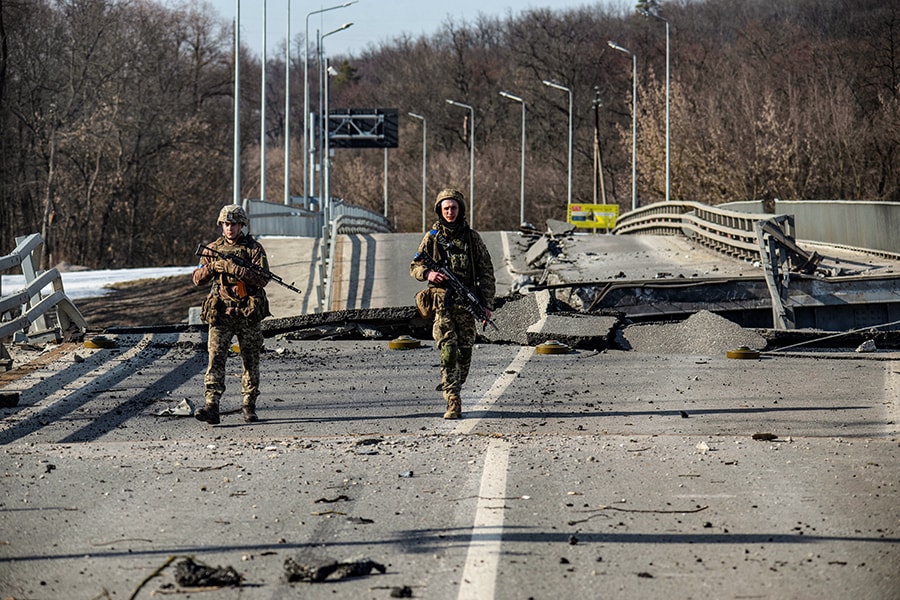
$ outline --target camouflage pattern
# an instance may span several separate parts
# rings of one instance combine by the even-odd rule
[[[249,219],[245,211],[240,205],[232,204],[225,206],[221,209],[217,220],[217,224],[220,225],[225,222],[236,222],[245,225],[249,225]]]
[[[218,258],[203,255],[199,267],[193,271],[193,283],[198,286],[212,283],[207,301],[211,308],[207,313],[208,332],[208,367],[204,378],[206,407],[217,411],[219,401],[225,390],[226,363],[232,339],[237,337],[243,368],[241,381],[242,405],[250,410],[243,413],[247,422],[255,421],[255,406],[260,393],[260,355],[265,344],[260,323],[268,314],[268,304],[264,288],[268,280],[249,269]],[[242,234],[232,243],[222,236],[208,246],[224,254],[232,254],[268,270],[266,253],[261,244],[247,234]],[[233,205],[222,210],[221,218],[236,220],[247,217],[240,207]],[[226,271],[215,270],[216,262],[225,265]]]
[[[477,332],[475,318],[465,309],[452,305],[449,309],[443,308],[437,311],[435,316],[432,333],[437,345],[441,352],[441,368],[443,396],[445,400],[460,395],[462,386],[466,381],[471,363],[472,351]]]
[[[209,358],[207,371],[204,379],[206,404],[217,404],[225,389],[226,361],[232,339],[236,336],[240,351],[240,355],[243,365],[243,374],[241,379],[242,405],[255,408],[260,391],[260,373],[259,368],[261,352],[264,346],[264,339],[260,327],[239,316],[220,318],[216,325],[210,326],[208,342]]]
[[[495,278],[491,257],[480,235],[465,224],[465,204],[460,191],[450,188],[439,191],[433,208],[439,219],[418,245],[417,253],[428,253],[435,261],[445,263],[461,282],[476,294],[486,307],[492,308],[495,294]],[[475,317],[460,306],[454,305],[452,295],[441,293],[433,293],[434,317],[432,335],[441,353],[442,392],[448,408],[445,418],[457,418],[460,413],[460,390],[468,377],[477,331]],[[441,201],[452,198],[459,204],[459,211],[455,224],[449,225],[441,219]],[[420,262],[413,260],[410,265],[410,275],[420,281],[427,281],[428,269]],[[428,286],[432,288],[440,287],[429,282]]]

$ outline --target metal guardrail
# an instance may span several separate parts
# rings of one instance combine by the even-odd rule
[[[727,210],[689,201],[671,201],[648,205],[619,217],[616,227],[612,230],[612,234],[628,234],[637,233],[663,235],[685,235],[706,246],[733,257],[749,260],[760,260],[760,244],[757,233],[757,222],[776,220],[786,237],[793,237],[793,218],[785,215],[755,214]]]
[[[384,217],[375,218],[362,213],[351,214],[346,213],[340,215],[331,222],[331,230],[326,237],[328,253],[326,260],[319,261],[320,275],[320,280],[324,284],[319,286],[319,312],[328,312],[332,304],[333,283],[337,236],[341,234],[382,232],[386,233],[391,232]],[[321,246],[324,250],[326,243]]]
[[[762,213],[737,212],[693,202],[675,201],[654,204],[624,215],[613,230],[614,234],[638,233],[664,235],[685,235],[697,242],[714,250],[736,258],[757,261],[763,269],[772,304],[773,321],[777,329],[793,328],[794,323],[793,309],[788,301],[789,271],[806,273],[814,272],[821,258],[815,253],[809,253],[798,246],[794,238],[794,218],[790,215],[773,215]]]
[[[27,287],[0,298],[0,315],[19,314],[0,323],[0,341],[17,332],[24,332],[27,339],[34,341],[51,336],[56,343],[65,335],[74,329],[81,333],[86,331],[87,325],[82,315],[64,292],[61,275],[57,269],[53,268],[38,274],[34,267],[32,256],[35,250],[44,243],[40,234],[34,234],[17,238],[17,245],[13,252],[0,258],[0,270],[5,270],[21,266]],[[53,292],[46,296],[42,295],[42,290],[52,286]],[[51,320],[48,316],[55,316],[55,326],[51,326]],[[50,312],[55,308],[55,315]]]
[[[900,236],[895,232],[900,231],[900,202],[857,200],[784,200],[774,199],[774,214],[793,214],[797,227],[795,233],[796,238],[802,240],[814,240],[816,244],[825,243],[839,247],[855,249],[861,248],[868,253],[882,251],[894,254],[900,253]],[[753,213],[765,212],[762,201],[737,201],[718,206],[726,209]]]
[[[322,237],[322,242],[319,246],[320,256],[316,257],[319,276],[319,283],[317,287],[317,311],[322,313],[330,309],[332,298],[332,285],[336,250],[335,243],[338,234],[390,232],[390,225],[386,217],[367,208],[345,204],[342,200],[333,200],[323,211],[315,210],[299,205],[289,205],[245,199],[244,207],[250,217],[253,235],[280,235],[304,237]]]

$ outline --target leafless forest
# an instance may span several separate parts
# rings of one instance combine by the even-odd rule
[[[878,0],[671,0],[658,5],[658,18],[644,16],[634,7],[613,9],[600,2],[575,11],[536,10],[511,18],[446,23],[433,37],[398,38],[355,55],[329,57],[340,74],[330,79],[330,108],[397,108],[400,115],[400,147],[388,151],[389,213],[397,231],[418,231],[421,226],[422,170],[422,122],[406,115],[410,111],[427,117],[428,197],[447,184],[469,190],[469,112],[446,102],[448,98],[473,107],[475,124],[475,225],[484,231],[519,227],[521,106],[498,93],[503,90],[526,101],[525,219],[541,227],[546,218],[566,218],[569,94],[541,83],[546,79],[572,90],[573,201],[618,203],[624,213],[632,205],[632,57],[608,45],[613,41],[637,57],[637,195],[640,206],[665,199],[666,21],[669,25],[671,198],[712,203],[750,199],[832,199],[900,201],[900,4]],[[162,6],[149,0],[0,0],[0,255],[12,250],[15,236],[40,231],[46,240],[43,266],[66,262],[100,268],[188,264],[198,241],[212,237],[217,209],[232,199],[233,47],[231,26],[201,2]],[[381,212],[383,205],[384,151],[335,149],[332,165],[331,195]],[[242,198],[259,198],[261,60],[249,51],[241,53]],[[267,198],[283,202],[284,54],[267,62]],[[302,195],[303,33],[291,41],[291,195]],[[319,88],[313,39],[309,77],[311,91]],[[311,93],[312,110],[318,110],[318,94]]]

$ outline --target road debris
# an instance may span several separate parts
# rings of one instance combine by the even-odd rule
[[[368,558],[361,558],[339,561],[325,557],[316,556],[311,554],[306,554],[291,558],[286,558],[284,565],[285,575],[288,582],[306,581],[311,583],[337,580],[355,577],[369,576],[373,570],[382,574],[386,573],[386,567]]]
[[[243,578],[233,567],[212,567],[196,561],[191,558],[186,558],[176,564],[175,579],[179,586],[184,587],[239,587]]]
[[[176,406],[169,406],[157,413],[157,416],[193,416],[194,408],[191,402],[187,398],[183,398]]]
[[[874,340],[868,339],[858,346],[854,351],[858,353],[862,353],[875,352],[877,349]]]
[[[680,510],[660,509],[635,509],[618,507],[607,505],[601,505],[599,507],[578,512],[584,512],[595,513],[584,519],[578,520],[571,520],[566,523],[570,526],[586,522],[597,516],[603,511],[609,510],[632,513],[674,514],[682,514],[697,513],[708,509],[709,505],[701,506],[691,509]]]

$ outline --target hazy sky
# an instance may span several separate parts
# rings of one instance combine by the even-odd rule
[[[322,44],[329,55],[358,54],[370,45],[377,46],[405,33],[415,37],[434,34],[451,17],[455,23],[474,23],[479,14],[500,18],[537,8],[550,8],[557,10],[599,5],[620,7],[624,1],[633,6],[634,0],[367,0],[359,0],[350,6],[309,15],[309,39],[316,40],[316,32],[328,33],[348,22],[354,23],[350,28],[328,36]],[[286,37],[288,0],[240,0],[241,42],[261,54],[264,20],[266,24],[266,44],[269,56],[275,53]],[[295,0],[290,4],[291,38],[305,34],[307,17],[310,12],[343,4],[343,0],[307,2]],[[235,16],[237,0],[207,0],[223,19],[231,20]]]

